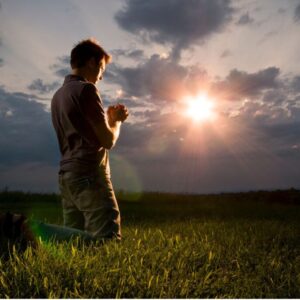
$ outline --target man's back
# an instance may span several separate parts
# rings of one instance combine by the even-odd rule
[[[83,78],[75,75],[67,75],[63,86],[56,92],[52,100],[51,107],[53,125],[57,134],[60,149],[62,156],[60,167],[61,172],[70,171],[75,173],[86,174],[92,172],[100,165],[106,168],[107,158],[107,152],[101,145],[97,137],[92,128],[91,123],[98,124],[105,121],[105,115],[101,100],[94,85]]]

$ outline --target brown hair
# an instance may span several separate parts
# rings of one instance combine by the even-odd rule
[[[106,64],[110,62],[111,60],[111,56],[102,48],[97,40],[93,38],[89,38],[91,39],[84,40],[75,45],[76,46],[72,49],[71,54],[70,62],[72,69],[77,68],[83,67],[87,62],[89,59],[94,57],[97,62],[99,61],[99,62],[103,59],[104,59]]]

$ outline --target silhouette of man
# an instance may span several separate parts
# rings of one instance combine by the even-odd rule
[[[107,239],[114,238],[121,239],[120,218],[120,212],[111,182],[109,162],[109,151],[115,144],[119,135],[121,124],[128,116],[128,111],[126,107],[120,104],[109,107],[106,113],[96,85],[97,81],[102,79],[106,66],[111,61],[111,56],[93,39],[88,39],[80,42],[72,49],[70,61],[72,73],[66,76],[63,84],[54,95],[51,104],[52,122],[57,135],[61,156],[59,175],[59,186],[61,191],[64,222],[65,226],[85,231],[97,239]]]

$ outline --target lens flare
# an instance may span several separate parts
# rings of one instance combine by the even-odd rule
[[[214,119],[215,115],[214,110],[213,112],[214,105],[213,103],[206,95],[202,94],[194,98],[190,98],[186,99],[187,108],[186,111],[186,115],[196,122],[199,122]]]

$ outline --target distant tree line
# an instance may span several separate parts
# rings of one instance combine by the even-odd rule
[[[300,190],[292,188],[285,190],[263,191],[238,192],[214,194],[187,194],[158,192],[149,192],[149,191],[138,193],[134,192],[120,191],[117,192],[117,197],[120,202],[134,202],[153,203],[156,201],[168,203],[179,204],[192,204],[196,202],[228,202],[260,202],[289,205],[300,205]],[[60,195],[53,193],[36,193],[17,191],[9,191],[7,187],[0,192],[0,204],[8,203],[11,205],[15,204],[38,203],[53,203],[60,204]]]

